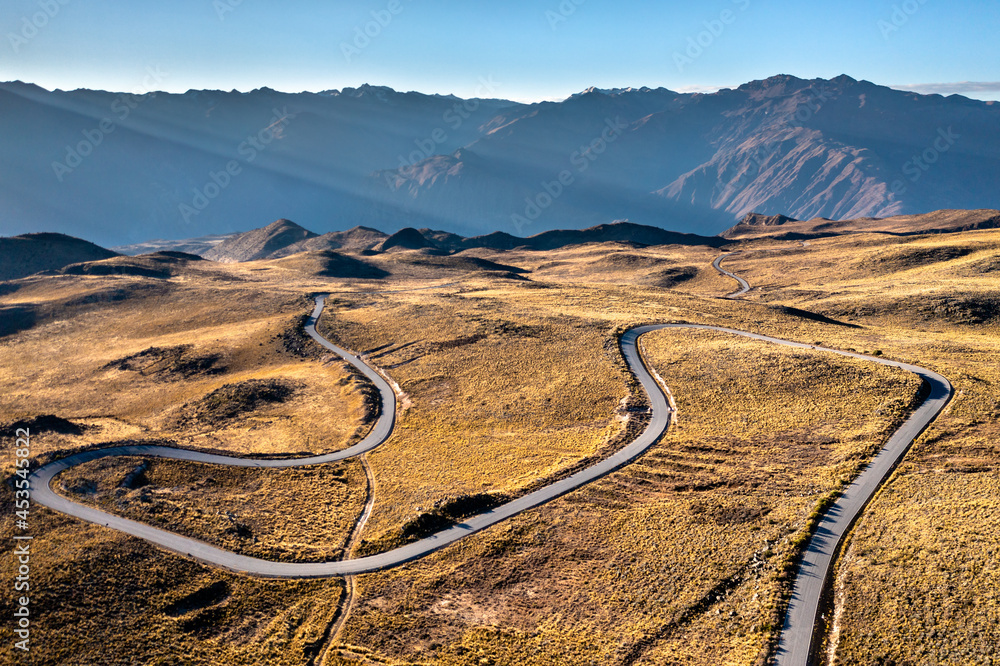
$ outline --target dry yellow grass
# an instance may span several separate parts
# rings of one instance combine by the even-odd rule
[[[645,343],[649,360],[676,392],[681,426],[639,462],[602,481],[420,563],[395,571],[360,578],[360,604],[347,624],[346,642],[374,647],[396,659],[447,664],[470,663],[470,655],[497,664],[657,663],[663,657],[682,663],[754,663],[773,637],[786,564],[794,542],[818,501],[852,473],[865,453],[886,437],[916,392],[917,382],[909,376],[863,362],[792,351],[728,336],[686,331],[650,333]]]
[[[859,524],[842,569],[844,609],[837,651],[843,664],[885,658],[920,663],[914,636],[933,636],[935,649],[983,654],[996,642],[996,600],[987,593],[997,537],[979,526],[994,479],[1000,405],[997,321],[967,304],[987,303],[995,293],[996,231],[930,238],[856,237],[799,244],[751,243],[783,252],[750,252],[727,262],[758,286],[743,303],[716,299],[733,285],[707,268],[716,252],[702,248],[582,247],[547,253],[463,253],[535,271],[528,281],[471,272],[467,264],[431,267],[416,252],[364,259],[398,274],[384,281],[326,280],[294,262],[198,267],[170,279],[34,277],[0,298],[0,305],[37,308],[37,326],[0,340],[0,422],[48,412],[92,428],[79,435],[45,434],[34,440],[37,454],[120,440],[172,439],[176,444],[246,453],[291,453],[340,449],[367,428],[362,386],[321,355],[302,357],[283,334],[310,308],[309,292],[336,291],[321,325],[334,341],[364,353],[401,385],[405,409],[394,437],[370,457],[376,480],[376,510],[365,536],[371,550],[391,546],[407,523],[443,499],[484,491],[516,493],[541,476],[556,475],[613,442],[623,429],[619,405],[629,385],[614,343],[615,331],[641,322],[682,321],[715,324],[886,356],[935,368],[954,381],[958,396],[946,415],[927,434]],[[399,570],[361,577],[356,608],[327,663],[548,664],[754,663],[774,636],[788,558],[812,508],[881,441],[914,393],[913,379],[869,363],[780,349],[727,336],[677,331],[648,336],[646,350],[678,399],[681,425],[637,465]],[[341,581],[263,582],[212,570],[114,533],[35,508],[39,626],[38,663],[95,663],[115,649],[149,663],[307,664],[320,650],[342,594]],[[343,485],[331,469],[240,473],[157,462],[151,493],[164,525],[241,548],[214,511],[233,513],[261,539],[245,551],[314,558],[336,555],[359,497],[351,490],[333,507],[325,505]],[[257,379],[286,381],[298,387],[288,401],[261,406],[232,421],[183,420],[222,386]],[[970,584],[947,590],[955,608],[973,609],[970,630],[949,615],[924,614],[904,631],[872,598],[932,608],[940,583],[983,560]],[[223,373],[178,378],[151,365],[146,373],[107,365],[150,349],[186,346],[180,362],[218,355]],[[654,286],[655,272],[691,266],[698,272],[672,289]],[[295,529],[258,509],[280,506],[298,498]],[[100,471],[80,468],[109,486],[132,463],[119,461]],[[954,258],[909,266],[955,243],[975,248]],[[954,516],[948,549],[931,525],[941,511]],[[361,291],[417,287],[456,282],[441,290],[374,295]],[[924,554],[920,582],[908,584],[913,552]],[[349,490],[363,481],[353,463],[344,466]],[[857,324],[858,329],[817,321],[809,312]],[[312,526],[306,517],[324,510],[330,517]],[[210,474],[218,483],[191,488]],[[114,504],[113,488],[97,493]]]
[[[362,396],[341,365],[318,357],[308,360],[285,352],[279,336],[305,311],[309,302],[297,293],[260,293],[241,285],[230,290],[215,290],[211,281],[204,285],[177,284],[148,297],[141,282],[132,279],[50,278],[60,299],[49,314],[42,299],[34,299],[45,317],[39,325],[18,335],[14,346],[9,339],[0,340],[0,380],[12,388],[0,398],[0,408],[9,419],[49,412],[91,427],[82,443],[57,437],[38,437],[35,452],[117,438],[174,437],[183,445],[249,454],[339,450],[364,427]],[[187,404],[196,402],[222,386],[254,378],[281,378],[302,384],[293,400],[253,414],[250,422],[233,429],[194,421],[180,429],[174,422]],[[141,361],[136,369],[121,370],[115,362],[152,348],[173,349],[187,346],[183,359],[212,359],[209,370],[185,376],[166,364]],[[72,304],[74,299],[95,291],[119,290],[135,295],[119,303]],[[47,293],[38,280],[10,297],[22,302]],[[328,419],[331,410],[348,418]]]
[[[611,326],[594,319],[555,316],[526,302],[507,302],[474,292],[464,294],[418,292],[372,297],[338,298],[325,313],[320,330],[352,349],[370,350],[369,361],[385,370],[402,389],[404,410],[391,439],[369,456],[379,491],[365,539],[390,544],[402,525],[443,499],[466,494],[513,492],[594,452],[620,430],[614,411],[625,394],[624,378],[615,367],[615,351],[606,349]]]
[[[208,542],[231,551],[269,560],[302,562],[335,560],[343,557],[347,541],[366,500],[366,478],[357,461],[297,469],[267,470],[229,467],[160,460],[145,461],[135,458],[113,458],[87,463],[58,476],[58,490],[86,504]],[[130,473],[139,478],[128,484]]]
[[[786,256],[761,253],[734,258],[731,265],[751,275],[751,282],[761,286],[749,298],[788,304],[861,323],[881,333],[880,339],[837,328],[838,345],[880,350],[895,358],[906,358],[944,373],[956,387],[953,402],[921,439],[860,519],[838,568],[836,610],[828,652],[837,663],[995,663],[1000,642],[1000,598],[996,595],[999,542],[994,524],[1000,437],[1000,371],[995,361],[1000,355],[1000,231],[907,238],[869,236],[817,241]]]

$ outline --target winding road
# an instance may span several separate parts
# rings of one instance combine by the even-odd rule
[[[729,257],[740,253],[738,252],[729,252],[721,255],[714,260],[713,266],[718,272],[735,280],[739,283],[740,289],[725,296],[725,298],[734,299],[749,292],[751,287],[748,281],[736,274],[722,268],[722,262]]]
[[[637,344],[639,335],[661,327],[654,326],[632,329],[622,336],[621,347],[625,360],[649,396],[651,411],[650,422],[641,434],[627,446],[601,462],[545,487],[416,542],[384,553],[355,559],[318,563],[275,562],[233,553],[192,538],[186,537],[75,502],[54,492],[51,486],[54,477],[62,471],[89,461],[112,457],[139,456],[243,467],[279,468],[321,464],[347,459],[370,451],[385,441],[392,432],[395,419],[395,396],[389,383],[357,356],[325,340],[316,330],[315,325],[324,307],[325,297],[318,297],[314,311],[306,325],[306,331],[323,346],[341,356],[373,381],[382,395],[383,406],[378,422],[366,438],[348,449],[330,454],[294,459],[249,459],[160,446],[124,446],[80,452],[40,467],[30,477],[33,496],[37,502],[62,513],[115,529],[208,564],[243,573],[276,578],[306,578],[355,575],[389,568],[418,559],[529,509],[536,507],[604,476],[637,458],[654,444],[669,426],[672,414],[667,398],[642,361]]]
[[[389,382],[356,355],[324,339],[315,328],[324,308],[326,296],[320,296],[304,330],[315,340],[362,372],[380,390],[382,409],[374,428],[361,442],[343,451],[295,459],[249,459],[160,446],[124,446],[80,452],[39,467],[30,477],[34,500],[54,510],[99,525],[107,526],[207,564],[242,573],[275,578],[305,578],[347,576],[382,570],[414,561],[520,513],[539,506],[605,476],[637,459],[657,442],[670,425],[674,413],[667,396],[642,359],[638,340],[645,333],[666,329],[691,329],[721,332],[794,348],[832,353],[901,369],[918,375],[931,387],[928,396],[825,514],[806,549],[795,580],[792,596],[777,652],[777,664],[802,666],[808,662],[820,601],[835,553],[848,529],[913,442],[946,405],[953,389],[943,376],[923,368],[878,357],[825,348],[717,326],[690,324],[658,324],[637,327],[624,332],[619,343],[625,360],[649,398],[650,421],[641,434],[627,446],[602,461],[546,487],[478,515],[421,540],[387,552],[360,558],[318,563],[274,562],[230,552],[200,541],[80,504],[52,491],[53,478],[64,470],[90,461],[121,456],[139,456],[243,467],[280,468],[323,464],[361,456],[385,442],[394,430],[397,398]],[[719,271],[741,282],[743,294],[751,288],[745,280],[720,268],[725,253],[713,263]]]
[[[745,336],[791,346],[827,351],[904,370],[920,376],[928,389],[925,399],[855,479],[823,514],[804,551],[796,570],[792,593],[775,655],[775,666],[808,666],[823,637],[818,634],[822,626],[818,621],[823,596],[830,582],[833,561],[848,531],[915,440],[942,411],[953,396],[953,387],[945,377],[925,368],[872,356],[789,342],[741,332]],[[749,292],[750,286],[747,280],[721,267],[722,261],[735,252],[721,254],[713,263],[717,271],[738,281],[742,289],[725,297],[734,298]]]

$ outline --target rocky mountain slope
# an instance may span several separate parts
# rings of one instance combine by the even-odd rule
[[[280,219],[263,228],[232,236],[204,254],[205,259],[224,262],[242,262],[275,257],[275,252],[292,245],[318,237],[316,233],[307,230],[295,223],[285,219]]]
[[[554,229],[579,228],[620,220],[705,235],[720,233],[749,212],[838,220],[926,213],[933,210],[996,208],[1000,176],[1000,104],[894,90],[844,76],[829,80],[777,76],[709,94],[681,94],[663,89],[592,89],[563,101],[526,105],[500,100],[403,93],[371,86],[320,93],[283,94],[266,88],[249,93],[209,91],[133,96],[83,90],[50,92],[20,82],[0,84],[0,138],[6,157],[0,164],[0,190],[6,234],[45,230],[89,238],[106,245],[231,233],[263,220],[288,216],[322,233],[361,225],[390,232],[413,226],[474,237],[496,231],[523,237]]]
[[[538,230],[566,219],[592,223],[615,216],[677,230],[718,232],[750,211],[805,218],[849,219],[920,213],[943,208],[995,207],[1000,175],[1000,104],[898,91],[842,76],[828,81],[779,76],[712,94],[679,95],[664,90],[592,91],[558,104],[541,104],[531,113],[508,119],[481,139],[449,156],[436,156],[411,168],[381,173],[373,182],[387,191],[385,198],[402,209],[425,215],[452,215],[445,221],[484,220],[496,228]]]

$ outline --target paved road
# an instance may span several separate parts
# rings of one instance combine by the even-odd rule
[[[777,648],[775,662],[776,666],[807,666],[810,662],[817,637],[820,604],[831,572],[833,560],[847,532],[915,440],[948,404],[954,391],[950,382],[938,373],[916,366],[861,354],[825,349],[835,353],[902,369],[920,376],[929,388],[929,395],[822,517],[804,552],[796,573],[792,594]],[[725,298],[734,298],[748,292],[751,287],[747,280],[721,267],[722,261],[733,253],[727,253],[718,257],[713,264],[717,271],[739,281],[741,289]],[[814,346],[792,343],[752,334],[740,333],[749,337],[801,348],[824,349]],[[809,247],[809,242],[801,242],[802,247]]]
[[[846,533],[895,467],[902,459],[913,442],[947,405],[953,392],[950,382],[938,373],[915,366],[874,357],[838,352],[847,355],[902,369],[918,375],[929,385],[930,393],[922,404],[898,430],[822,518],[804,553],[802,561],[797,570],[792,595],[776,653],[776,663],[780,666],[805,666],[809,664],[821,598],[830,575],[833,559]]]
[[[735,280],[739,283],[740,287],[738,291],[728,294],[725,298],[733,299],[748,293],[751,287],[747,280],[733,273],[722,268],[721,263],[727,258],[735,254],[740,254],[737,252],[729,252],[721,255],[714,260],[713,266],[718,272]]]
[[[350,560],[320,563],[291,563],[273,562],[229,552],[198,540],[182,536],[71,501],[52,490],[51,483],[55,475],[71,467],[97,459],[121,456],[141,456],[234,466],[276,468],[319,464],[342,460],[370,451],[388,438],[393,426],[395,414],[395,397],[389,384],[355,355],[326,341],[315,331],[315,323],[322,311],[325,299],[321,296],[307,325],[308,333],[325,347],[338,354],[361,371],[379,387],[385,407],[375,428],[362,442],[344,451],[298,459],[247,459],[158,446],[123,446],[77,453],[39,468],[30,477],[35,501],[63,513],[139,537],[164,548],[218,567],[265,577],[302,578],[350,575],[385,569],[417,559],[524,511],[540,505],[604,476],[635,459],[656,442],[669,425],[672,413],[663,393],[642,362],[636,342],[640,334],[658,327],[645,327],[628,331],[620,342],[626,361],[648,393],[652,410],[650,423],[639,437],[626,447],[602,462],[546,487],[417,542],[382,554]]]
[[[381,391],[384,408],[374,429],[362,442],[344,451],[298,459],[246,459],[157,446],[125,446],[78,453],[39,468],[31,477],[34,500],[62,513],[118,530],[211,565],[264,577],[301,578],[353,575],[390,568],[420,558],[529,509],[534,508],[600,478],[635,460],[653,445],[668,428],[673,414],[666,396],[643,362],[637,342],[642,334],[661,329],[693,329],[717,331],[796,348],[829,352],[895,367],[920,375],[931,387],[929,396],[827,513],[807,548],[794,585],[793,595],[778,647],[778,663],[784,666],[806,664],[821,593],[834,554],[843,535],[918,434],[936,417],[951,397],[951,386],[943,376],[919,367],[876,357],[818,347],[722,327],[688,324],[649,325],[631,329],[622,336],[621,347],[625,360],[649,397],[652,418],[643,432],[631,443],[607,459],[537,491],[479,515],[422,540],[385,553],[351,560],[319,563],[293,563],[273,562],[229,552],[195,539],[185,537],[73,502],[53,492],[50,485],[56,473],[88,461],[115,456],[143,456],[247,467],[284,467],[320,464],[349,458],[371,450],[389,438],[395,420],[395,396],[387,381],[351,353],[326,341],[315,331],[315,323],[323,309],[324,297],[320,297],[306,328],[310,335],[363,372]]]
[[[51,487],[52,479],[64,470],[89,461],[117,456],[141,456],[234,466],[275,468],[321,464],[346,459],[372,450],[387,439],[392,430],[395,416],[395,396],[388,382],[354,355],[322,338],[314,328],[326,298],[320,297],[306,328],[309,334],[326,348],[340,355],[366,375],[380,390],[384,407],[375,428],[362,442],[344,451],[298,459],[247,459],[158,446],[123,446],[77,453],[39,468],[30,477],[35,501],[67,515],[110,527],[203,562],[227,569],[267,577],[305,578],[351,575],[384,569],[417,559],[526,510],[540,505],[603,476],[634,460],[656,442],[669,425],[672,413],[665,396],[642,362],[636,343],[639,335],[656,327],[646,327],[628,331],[620,342],[626,361],[648,394],[652,413],[650,422],[641,435],[626,447],[602,462],[546,487],[417,542],[386,553],[352,560],[321,563],[289,563],[273,562],[229,552],[195,539],[185,537],[74,502],[54,492]]]

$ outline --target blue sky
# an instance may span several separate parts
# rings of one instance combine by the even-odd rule
[[[922,92],[957,92],[981,99],[1000,99],[1000,4],[994,0],[839,0],[835,2],[776,0],[710,0],[703,2],[600,0],[350,0],[156,0],[5,0],[0,20],[0,80],[23,80],[51,88],[92,88],[135,92],[150,84],[149,71],[161,74],[151,87],[176,92],[197,88],[249,90],[264,86],[291,92],[340,88],[370,82],[402,90],[502,97],[524,101],[561,98],[587,87],[662,86],[678,91],[711,90],[783,73],[809,78],[845,74],[887,85],[909,85]]]

